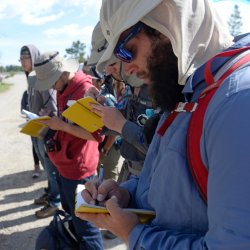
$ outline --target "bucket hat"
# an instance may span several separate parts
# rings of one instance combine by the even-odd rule
[[[108,43],[102,32],[101,25],[100,27],[100,22],[98,22],[95,27],[93,31],[92,36],[91,45],[92,43],[91,53],[87,63],[88,66],[96,66],[98,62],[104,53],[108,45]],[[119,61],[113,54],[110,59],[107,61],[106,65],[110,65],[114,63]],[[104,71],[104,67],[100,67],[97,71],[103,73]],[[104,63],[103,66],[105,66]]]
[[[77,71],[79,67],[79,63],[74,59],[65,60],[63,57],[59,55],[59,52],[55,51],[50,51],[43,54],[42,53],[39,57],[35,62],[34,66],[34,70],[36,74],[36,79],[34,87],[35,89],[43,91],[52,88],[56,81],[59,79],[63,72],[69,72],[73,73],[77,72]]]
[[[108,43],[108,46],[98,63],[97,66],[98,71],[104,68],[112,56],[112,55],[121,33],[134,25],[138,22],[158,5],[163,1],[161,0],[153,0],[155,1],[149,0],[102,0],[102,6],[100,12],[100,24],[104,35]]]
[[[91,46],[92,44],[91,53],[87,63],[88,66],[95,66],[99,60],[102,56],[108,44],[107,45],[107,41],[104,36],[101,29],[100,22],[98,22],[95,27],[92,33]]]

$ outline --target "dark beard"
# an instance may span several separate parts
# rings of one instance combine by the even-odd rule
[[[177,58],[174,53],[170,42],[163,40],[161,40],[156,43],[156,41],[153,42],[153,47],[152,54],[148,60],[148,68],[150,72],[150,79],[153,83],[149,85],[149,92],[156,106],[161,108],[164,111],[172,111],[175,107],[178,102],[183,101],[184,98],[181,92],[184,87],[178,84],[178,69]]]

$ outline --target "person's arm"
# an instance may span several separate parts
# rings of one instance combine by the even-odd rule
[[[45,124],[49,126],[50,129],[63,131],[79,138],[86,140],[92,140],[100,142],[104,139],[103,138],[102,135],[101,137],[99,131],[92,133],[89,132],[83,128],[80,127],[76,125],[65,122],[59,118],[54,116],[50,120],[38,121]]]
[[[28,110],[28,95],[27,90],[25,90],[22,96],[21,103],[21,113],[23,109]]]
[[[87,140],[92,140],[100,142],[102,141],[102,137],[98,134],[100,133],[91,133],[86,130],[85,129],[73,124],[68,124],[70,123],[62,122],[64,123],[60,130],[75,136],[82,139]]]
[[[102,156],[106,157],[109,152],[111,148],[115,142],[116,140],[116,136],[112,135],[108,135],[107,138],[106,142],[105,143],[100,149],[100,157]]]
[[[92,111],[96,113],[102,117],[102,120],[105,126],[111,130],[115,131],[121,134],[124,139],[134,147],[136,147],[141,153],[146,154],[148,147],[148,145],[145,139],[144,131],[143,128],[132,122],[127,120],[117,108],[98,105],[90,105],[93,107]]]
[[[126,120],[126,122],[122,128],[121,134],[124,139],[125,140],[132,145],[142,153],[146,155],[148,148],[149,145],[147,143],[145,139],[144,131],[143,127],[138,126],[138,125],[133,122]]]
[[[90,104],[92,111],[102,117],[103,124],[109,129],[118,132],[120,135],[122,130],[122,129],[126,121],[126,120],[122,114],[118,109],[114,107],[104,106],[100,105]]]

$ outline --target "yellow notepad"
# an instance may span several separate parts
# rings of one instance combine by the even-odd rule
[[[90,103],[100,104],[97,101],[90,97],[86,97],[78,100],[62,113],[63,116],[81,127],[85,129],[91,133],[103,127],[103,123],[101,117],[91,111],[89,104]]]
[[[29,120],[27,122],[20,131],[20,132],[31,136],[36,137],[42,138],[46,133],[48,130],[48,126],[39,122],[39,121],[52,119],[48,116],[39,116],[33,113],[26,110],[22,110],[22,113],[27,117],[25,118]]]
[[[100,206],[92,205],[86,202],[83,198],[81,194],[81,192],[85,187],[84,185],[80,184],[78,184],[76,191],[75,211],[77,212],[88,213],[109,213],[107,209],[104,207]],[[141,209],[125,208],[126,211],[129,211],[137,214],[141,223],[146,223],[151,220],[155,217],[155,212],[150,210]]]

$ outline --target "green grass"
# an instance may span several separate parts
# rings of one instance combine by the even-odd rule
[[[11,86],[13,84],[9,84],[2,82],[0,82],[0,93],[7,91]]]

